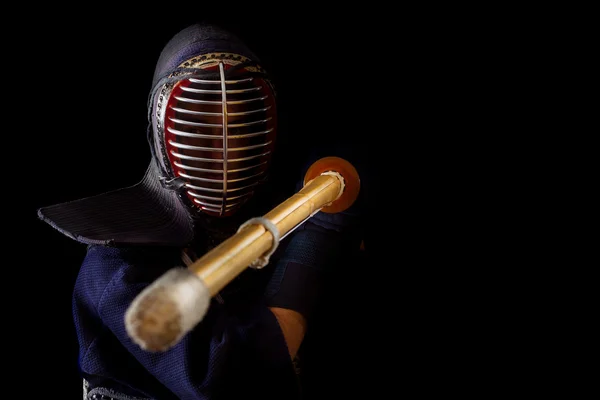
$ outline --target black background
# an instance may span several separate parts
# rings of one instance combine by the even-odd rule
[[[37,18],[16,18],[17,28],[6,40],[10,51],[5,74],[10,125],[5,132],[8,156],[6,188],[12,222],[6,270],[8,324],[4,332],[19,339],[10,350],[15,379],[40,391],[55,387],[68,399],[80,398],[81,382],[77,373],[77,346],[71,311],[71,290],[86,249],[37,219],[37,208],[134,184],[142,177],[150,158],[146,137],[146,103],[156,62],[163,47],[175,33],[192,23],[204,20],[219,24],[239,35],[260,58],[274,80],[279,96],[283,146],[290,149],[291,166],[315,143],[347,143],[355,149],[368,174],[369,261],[365,267],[365,288],[368,308],[358,310],[356,318],[347,322],[349,331],[359,326],[370,336],[349,335],[348,351],[358,354],[354,365],[339,367],[364,370],[364,382],[353,382],[357,391],[413,391],[461,394],[478,390],[472,380],[491,382],[500,376],[484,367],[498,368],[504,358],[499,354],[506,344],[487,340],[498,327],[487,324],[495,304],[482,311],[482,300],[493,286],[488,273],[473,267],[483,260],[493,271],[506,255],[498,253],[488,225],[495,226],[503,210],[490,211],[487,204],[503,194],[490,189],[489,159],[495,155],[489,141],[500,144],[503,121],[491,115],[498,100],[499,75],[488,76],[503,62],[490,49],[503,50],[494,36],[476,37],[484,28],[446,19],[443,10],[357,9],[330,12],[298,6],[218,7],[177,5],[172,9],[150,9],[140,12],[92,7],[85,9],[37,9]],[[471,301],[475,292],[480,303]]]
[[[11,105],[19,117],[10,140],[14,141],[10,158],[18,185],[12,190],[19,195],[18,206],[25,209],[19,213],[11,255],[19,266],[15,276],[17,299],[11,302],[18,327],[19,344],[14,363],[19,378],[33,378],[35,387],[66,398],[80,398],[81,382],[77,369],[78,348],[71,312],[72,289],[86,246],[72,241],[36,218],[37,208],[96,194],[134,184],[141,179],[150,159],[145,133],[147,122],[146,106],[155,64],[164,45],[179,30],[197,21],[214,22],[240,36],[259,57],[274,81],[279,97],[280,130],[288,133],[279,137],[279,142],[290,160],[290,183],[295,183],[300,174],[296,167],[316,140],[320,146],[340,140],[345,143],[369,143],[360,162],[365,165],[368,156],[384,138],[368,142],[374,131],[360,131],[381,118],[373,113],[383,92],[378,87],[378,72],[392,62],[397,49],[393,48],[380,59],[364,44],[355,44],[354,40],[365,41],[359,26],[330,17],[300,14],[295,22],[293,10],[268,15],[252,9],[237,12],[197,7],[170,13],[159,12],[151,18],[105,9],[91,9],[79,16],[55,15],[51,18],[29,21],[20,28],[30,36],[14,43],[13,66],[19,73],[14,82],[16,94]]]

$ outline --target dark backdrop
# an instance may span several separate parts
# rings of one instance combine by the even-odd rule
[[[27,23],[26,28],[31,37],[16,48],[14,62],[21,67],[18,88],[18,111],[21,121],[18,138],[14,137],[21,154],[12,153],[26,196],[18,205],[24,208],[18,228],[27,235],[17,237],[21,267],[17,275],[29,281],[15,304],[20,304],[16,313],[21,327],[27,322],[26,334],[20,333],[23,345],[15,363],[28,377],[33,367],[37,388],[56,388],[69,399],[80,398],[81,382],[77,369],[78,348],[71,313],[72,288],[85,251],[85,245],[74,242],[37,219],[36,208],[92,195],[134,184],[143,176],[150,158],[145,132],[147,123],[146,104],[156,61],[163,47],[174,34],[191,23],[202,20],[216,23],[238,34],[261,59],[264,67],[271,73],[279,98],[280,131],[279,146],[288,155],[290,184],[294,184],[301,173],[297,168],[316,142],[319,147],[335,144],[338,139],[348,144],[361,142],[372,133],[364,130],[374,118],[367,116],[374,106],[369,100],[375,96],[364,89],[376,87],[376,67],[370,72],[363,71],[361,60],[369,55],[368,49],[358,48],[351,42],[361,31],[332,30],[329,18],[315,16],[311,22],[302,18],[298,21],[279,15],[265,15],[255,10],[232,12],[196,8],[195,12],[174,11],[175,18],[162,12],[150,19],[101,9],[88,11],[86,18],[62,16]],[[373,149],[366,145],[362,164]],[[347,69],[356,71],[356,77],[347,74]]]
[[[500,275],[506,236],[497,238],[505,208],[488,205],[506,195],[488,162],[505,139],[504,116],[500,93],[505,75],[498,73],[512,59],[497,56],[503,48],[493,35],[483,35],[486,18],[475,24],[448,17],[447,10],[364,7],[324,13],[322,9],[285,4],[280,7],[270,6],[265,14],[260,8],[209,7],[205,4],[135,12],[111,8],[36,8],[34,13],[14,14],[15,29],[6,34],[5,87],[5,155],[5,203],[9,204],[5,270],[7,323],[11,376],[32,395],[55,388],[50,397],[79,398],[82,385],[77,373],[77,346],[71,312],[72,288],[86,247],[67,238],[36,218],[37,208],[135,184],[145,172],[150,156],[145,136],[147,98],[156,61],[163,46],[177,31],[201,19],[221,24],[243,38],[273,76],[279,95],[283,146],[290,150],[290,164],[300,160],[313,143],[349,143],[365,169],[369,233],[364,276],[358,277],[357,296],[365,302],[341,325],[349,332],[338,337],[344,356],[332,373],[352,372],[347,386],[376,397],[390,397],[390,392],[459,394],[496,392],[515,380],[499,366],[509,353],[507,342],[488,339],[503,326],[490,322],[496,302],[484,302]],[[335,384],[324,390],[338,391]]]

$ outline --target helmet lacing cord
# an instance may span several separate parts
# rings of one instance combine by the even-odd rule
[[[148,122],[147,129],[147,139],[150,145],[152,159],[156,156],[154,145],[152,126],[152,111],[154,100],[157,94],[162,86],[169,83],[175,83],[186,79],[193,78],[205,79],[208,78],[220,78],[220,72],[210,71],[198,68],[178,68],[171,71],[166,75],[159,79],[150,92],[147,103],[147,118]],[[164,188],[168,190],[178,190],[185,186],[185,182],[179,177],[171,178],[169,173],[159,164],[160,171],[159,180]],[[248,61],[236,65],[224,71],[226,79],[230,77],[241,69],[250,66],[258,66],[257,62]],[[244,71],[246,75],[265,78],[268,75],[264,72],[260,72]]]

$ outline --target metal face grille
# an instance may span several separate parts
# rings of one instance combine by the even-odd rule
[[[174,176],[184,179],[186,193],[191,202],[204,213],[217,216],[229,216],[253,195],[255,188],[266,178],[276,133],[276,115],[274,95],[270,86],[263,78],[246,76],[239,74],[234,78],[225,79],[225,70],[232,65],[220,62],[208,68],[219,72],[220,79],[206,79],[190,78],[182,80],[173,86],[165,106],[162,122],[165,148]]]

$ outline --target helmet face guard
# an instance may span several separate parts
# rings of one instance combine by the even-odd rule
[[[258,186],[267,179],[277,132],[277,121],[275,93],[267,76],[260,66],[246,57],[230,53],[211,53],[191,58],[181,63],[177,69],[156,86],[152,119],[153,153],[164,174],[162,178],[170,183],[176,182],[182,201],[195,214],[206,214],[214,216],[229,216],[235,213],[254,193]]]
[[[81,243],[109,245],[149,245],[188,246],[197,235],[195,224],[199,221],[235,224],[235,218],[218,218],[232,215],[243,216],[245,209],[239,210],[249,199],[255,199],[270,170],[277,128],[275,93],[267,75],[261,67],[257,56],[235,36],[213,25],[194,24],[175,34],[163,49],[155,68],[148,106],[149,121],[147,135],[151,152],[151,160],[143,178],[134,185],[37,209],[38,217],[68,237]],[[196,218],[209,214],[216,218]]]

